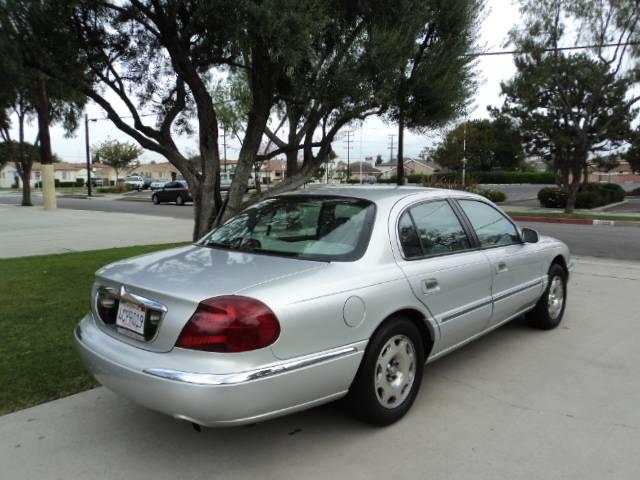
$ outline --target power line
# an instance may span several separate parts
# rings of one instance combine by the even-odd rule
[[[627,46],[636,46],[640,45],[640,42],[618,42],[616,43],[599,44],[589,45],[584,45],[569,47],[557,47],[541,49],[542,52],[554,52],[592,49],[620,47]],[[492,56],[513,55],[529,53],[529,52],[518,50],[507,50],[503,51],[481,52],[465,54],[462,56],[471,57]]]

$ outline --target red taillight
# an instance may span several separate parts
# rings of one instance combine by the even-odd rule
[[[247,297],[230,295],[215,297],[201,302],[183,329],[175,345],[182,348],[215,352],[239,352],[253,350],[269,346],[278,338],[280,331],[280,326],[277,318],[273,312],[260,301]]]

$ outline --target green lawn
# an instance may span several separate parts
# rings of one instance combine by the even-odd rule
[[[103,265],[124,258],[176,246],[176,244],[133,247],[84,252],[0,260],[0,415],[78,392],[94,386],[95,382],[84,370],[73,347],[72,333],[76,324],[89,309],[89,298],[94,272]]]
[[[623,221],[640,221],[640,215],[633,216],[600,214],[580,213],[569,214],[561,212],[525,211],[506,211],[510,216],[533,217],[567,218],[578,219],[606,220]]]

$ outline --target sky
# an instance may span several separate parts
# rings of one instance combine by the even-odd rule
[[[479,57],[479,85],[468,114],[468,119],[488,117],[487,105],[497,106],[503,104],[500,96],[500,82],[511,78],[516,71],[511,56]],[[394,158],[397,147],[397,126],[386,124],[378,118],[369,118],[362,126],[352,128],[350,156],[351,162],[380,154],[386,161],[390,158],[390,135],[394,135]],[[487,0],[487,9],[480,33],[480,44],[485,51],[502,50],[508,33],[519,17],[518,7],[510,0]],[[84,121],[82,125],[71,137],[67,137],[62,128],[53,125],[51,132],[53,151],[64,161],[76,163],[85,161]],[[120,131],[107,120],[101,108],[91,102],[86,109],[86,114],[98,120],[90,122],[89,127],[90,145],[96,145],[107,139],[115,139],[121,141],[133,141],[130,137]],[[424,147],[437,143],[442,136],[442,132],[431,132],[423,135],[405,131],[405,157],[416,157]],[[176,142],[184,154],[197,154],[197,137],[179,137]],[[333,147],[339,157],[347,159],[347,142],[343,138],[334,142]],[[227,153],[228,159],[237,158],[239,147],[238,141],[228,140]],[[146,150],[140,160],[145,163],[152,161],[165,161],[164,157]],[[36,122],[32,122],[27,128],[27,139],[33,141],[37,132]]]

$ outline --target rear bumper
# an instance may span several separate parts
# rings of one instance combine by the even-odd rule
[[[345,395],[356,373],[366,346],[361,343],[247,369],[224,373],[207,372],[211,365],[203,364],[197,373],[145,363],[145,357],[155,359],[173,352],[161,354],[149,352],[127,345],[103,333],[95,324],[92,317],[88,315],[80,322],[74,334],[76,346],[87,368],[99,382],[109,389],[141,405],[174,417],[206,426],[221,426],[251,423],[295,412],[339,398]],[[139,360],[135,366],[127,363],[129,356],[122,358],[112,358],[113,342],[118,344],[116,348],[133,350]]]

